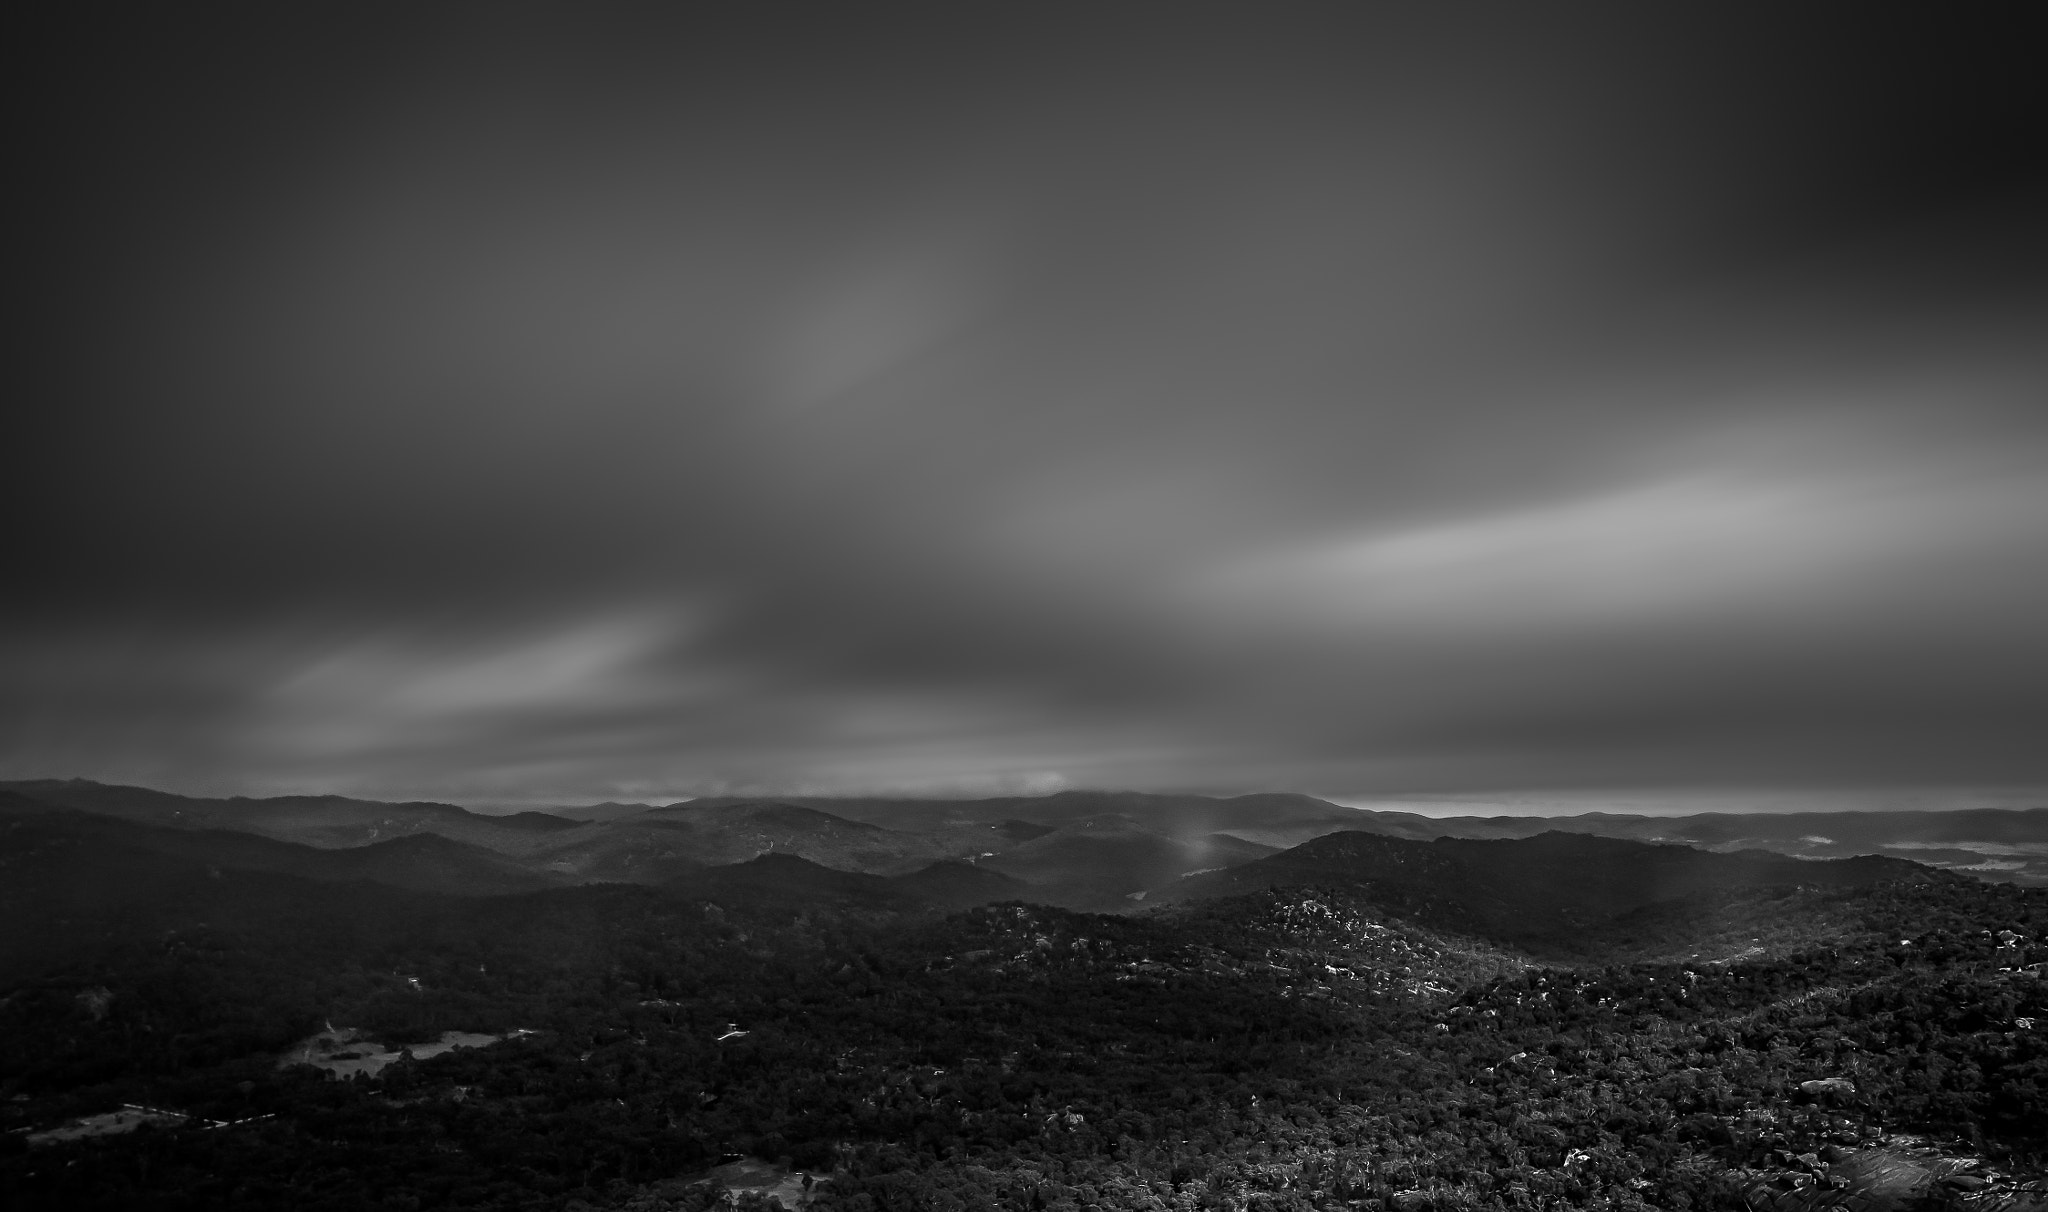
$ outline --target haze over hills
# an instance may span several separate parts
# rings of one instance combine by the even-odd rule
[[[895,878],[823,867],[792,854],[771,853],[720,866],[671,862],[636,879],[584,880],[540,870],[486,850],[425,833],[343,850],[320,849],[224,830],[176,830],[68,811],[49,812],[9,800],[0,804],[0,980],[16,980],[116,942],[167,938],[195,928],[264,928],[362,911],[364,906],[462,902],[485,904],[536,892],[584,887],[657,885],[662,895],[784,910],[805,906],[824,912],[920,913],[1030,897],[1033,888],[994,871],[949,862]]]
[[[1023,821],[1056,828],[1098,818],[1117,817],[1162,836],[1191,839],[1225,831],[1268,846],[1292,845],[1329,831],[1356,826],[1358,811],[1302,794],[1268,794],[1222,797],[1135,792],[1071,790],[1044,795],[970,799],[853,797],[802,797],[783,801],[811,806],[845,817],[905,831],[1000,825],[1008,821]],[[693,801],[700,804],[745,802],[728,798]]]
[[[1414,841],[1437,839],[1502,840],[1565,833],[1725,851],[1763,850],[1804,860],[1882,854],[1995,881],[2048,885],[2048,808],[1816,813],[1706,813],[1672,818],[1603,813],[1556,817],[1441,817],[1346,807],[1302,795],[1205,796],[1073,791],[1044,796],[961,799],[800,797],[785,799],[708,798],[660,806],[609,804],[587,809],[491,815],[431,802],[384,803],[337,796],[207,799],[81,780],[33,780],[0,784],[2,813],[55,807],[178,831],[230,831],[334,852],[428,835],[491,855],[505,876],[520,870],[537,882],[664,882],[697,869],[738,863],[769,853],[796,855],[831,869],[900,876],[946,860],[983,864],[1032,886],[1045,902],[1104,908],[1158,893],[1189,872],[1230,867],[1334,833],[1358,831]],[[448,860],[481,871],[488,861],[443,847]]]
[[[1217,833],[1281,849],[1337,831],[1358,830],[1424,841],[1436,838],[1522,838],[1555,831],[1724,850],[1761,849],[1798,857],[1835,858],[1882,852],[1999,881],[2048,885],[2048,807],[1805,812],[1706,812],[1678,816],[1603,812],[1554,815],[1448,816],[1348,807],[1301,794],[1279,793],[1223,797],[1070,790],[1045,796],[974,799],[849,797],[797,797],[780,800],[903,831],[921,831],[1014,820],[1058,827],[1093,819],[1119,818],[1154,834],[1188,843]],[[745,799],[699,799],[695,804],[739,804]]]
[[[610,821],[644,812],[658,805],[638,803],[624,803],[608,801],[590,805],[554,807],[542,810],[549,814],[579,821]]]
[[[514,855],[532,853],[575,828],[576,822],[556,815],[534,812],[494,815],[475,813],[454,805],[420,801],[395,803],[331,796],[211,799],[181,796],[139,787],[111,785],[77,779],[0,782],[0,788],[54,806],[171,828],[236,830],[319,848],[348,848],[415,834],[433,834]]]
[[[2025,883],[2048,882],[2048,808],[2004,809],[1968,808],[1954,810],[1709,813],[1674,816],[1653,816],[1599,812],[1559,816],[1434,817],[1361,809],[1368,830],[1403,837],[1513,838],[1557,831],[1656,842],[1672,842],[1719,850],[1764,849],[1805,857],[1843,857],[1885,849],[1927,863]]]
[[[1901,858],[1874,855],[1828,860],[1751,850],[1717,851],[1553,829],[1530,836],[1413,838],[1355,829],[1327,832],[1285,850],[1201,827],[1245,820],[1258,801],[1096,794],[953,803],[926,812],[924,833],[853,820],[804,804],[745,801],[696,802],[643,810],[608,821],[516,820],[496,835],[459,807],[296,797],[279,801],[194,801],[144,789],[65,783],[0,787],[0,859],[9,877],[15,924],[34,921],[61,905],[70,930],[101,928],[163,890],[256,875],[385,886],[418,893],[485,898],[591,884],[635,884],[723,902],[895,913],[1017,900],[1116,913],[1294,888],[1335,893],[1408,921],[1555,956],[1610,947],[1621,930],[1677,941],[1707,937],[1711,923],[1682,921],[1684,908],[1765,888],[1849,888],[1970,878]],[[1294,829],[1313,819],[1339,819],[1307,797],[1276,797]],[[904,825],[918,822],[908,802],[868,801],[856,810]],[[2032,814],[1994,821],[2005,837],[2024,836]],[[1506,829],[1509,821],[1450,821],[1453,828]],[[409,830],[354,846],[335,839],[378,836],[397,825]],[[1927,832],[1935,827],[1910,818],[1891,826]],[[12,953],[44,951],[17,937]],[[1387,815],[1333,810],[1385,824]],[[1190,815],[1184,828],[1169,829],[1182,809]],[[296,832],[316,843],[278,840]]]
[[[43,782],[0,787],[7,864],[16,883],[88,912],[95,884],[149,886],[230,872],[282,875],[326,883],[363,882],[425,893],[481,898],[577,885],[634,883],[679,893],[770,904],[815,901],[839,907],[956,908],[1010,899],[1115,913],[1293,887],[1334,890],[1421,924],[1559,954],[1625,927],[1680,938],[1690,927],[1657,917],[1688,902],[1764,887],[1861,887],[1889,881],[1966,878],[1894,855],[1829,860],[1729,847],[1753,821],[1724,817],[1675,822],[1676,827],[1718,841],[1719,851],[1595,834],[1591,830],[1642,831],[1642,818],[1573,819],[1577,831],[1526,818],[1447,820],[1359,812],[1298,796],[1221,799],[1094,793],[971,801],[695,801],[582,822],[538,814],[492,819],[447,804],[385,804],[332,797],[212,801],[89,783]],[[1917,839],[1961,832],[2026,839],[2043,814],[2007,813],[1942,823],[1921,814],[1890,814],[1882,823],[1907,855],[1930,854]],[[1265,836],[1315,828],[1319,835],[1285,849],[1244,838],[1267,811],[1282,822]],[[862,821],[823,810],[826,802],[872,819]],[[114,889],[109,904],[126,904],[130,894]]]
[[[1074,821],[982,860],[986,866],[1053,891],[1052,899],[1059,903],[1090,903],[1090,907],[1116,907],[1112,898],[1142,899],[1149,891],[1196,871],[1229,867],[1274,853],[1278,849],[1221,832],[1197,836],[1168,836],[1146,829],[1127,816],[1113,814]]]

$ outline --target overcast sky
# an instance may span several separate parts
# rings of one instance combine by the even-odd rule
[[[1925,788],[2048,784],[2048,75],[2027,5],[1960,8],[1269,4],[596,7],[288,5],[98,9],[25,31],[41,84],[16,161],[30,202],[5,429],[8,548],[0,595],[0,777],[82,776],[218,794],[331,791],[499,804],[740,792],[1294,789],[1347,799],[1590,788]]]

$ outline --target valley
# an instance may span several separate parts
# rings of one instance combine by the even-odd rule
[[[530,1032],[514,1032],[502,1035],[446,1030],[434,1039],[397,1048],[362,1037],[362,1032],[350,1027],[316,1034],[288,1049],[278,1060],[280,1069],[302,1064],[343,1078],[359,1074],[374,1076],[392,1063],[407,1059],[424,1060],[458,1048],[483,1047]]]

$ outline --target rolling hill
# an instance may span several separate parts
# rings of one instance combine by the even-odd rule
[[[1961,879],[1904,860],[1873,856],[1812,862],[1763,852],[1712,853],[1675,845],[1660,845],[1552,831],[1532,838],[1488,840],[1442,838],[1423,842],[1362,832],[1337,833],[1230,869],[1188,877],[1154,893],[1158,901],[1175,903],[1284,887],[1319,887],[1347,892],[1410,921],[1551,952],[1580,936],[1603,930],[1631,914],[1704,895],[1753,888],[1869,886],[1880,882]]]
[[[563,883],[519,861],[478,847],[429,834],[404,836],[349,849],[322,849],[229,830],[179,830],[61,810],[36,813],[9,811],[3,833],[10,871],[16,878],[34,880],[34,864],[60,856],[73,870],[67,877],[75,882],[114,881],[114,874],[93,874],[93,866],[109,855],[151,856],[166,869],[220,872],[225,870],[287,874],[320,881],[365,881],[415,890],[463,896],[485,896],[530,891]]]
[[[1060,828],[1099,818],[1119,818],[1151,833],[1189,840],[1223,832],[1279,848],[1342,829],[1358,827],[1358,811],[1306,796],[1283,794],[1250,795],[1230,798],[1109,791],[1065,791],[1044,796],[967,799],[850,798],[796,798],[786,801],[900,831],[941,832],[979,829],[1013,836],[1021,824],[1042,830]],[[694,800],[700,805],[741,803],[745,800]]]
[[[1016,882],[1016,895],[1073,908],[1127,910],[1190,894],[1177,880],[1270,858],[1276,864],[1241,872],[1249,887],[1316,859],[1317,848],[1283,861],[1277,851],[1347,834],[1426,847],[1408,861],[1428,868],[1438,839],[1481,846],[1556,837],[1520,852],[1535,856],[1569,844],[1555,839],[1605,840],[1650,847],[1777,853],[1775,869],[1754,853],[1735,866],[1788,879],[1786,863],[1878,853],[1999,882],[2048,882],[2048,809],[1654,817],[1596,813],[1564,818],[1430,816],[1352,809],[1294,793],[1216,797],[1092,791],[968,800],[881,798],[701,799],[660,806],[605,804],[553,813],[484,814],[433,802],[385,803],[337,796],[207,799],[78,780],[35,780],[0,784],[0,815],[64,810],[207,839],[190,844],[218,865],[424,887],[443,877],[460,893],[575,883],[664,884],[768,854],[790,855],[839,871],[901,877],[948,861],[976,865]],[[1430,880],[1483,879],[1482,887],[1510,887],[1515,875],[1461,861],[1415,883],[1411,898],[1422,905]],[[330,862],[235,842],[237,836],[349,856]],[[1682,863],[1658,858],[1646,867],[1676,888],[1690,887]],[[167,853],[174,843],[159,837],[146,847]],[[1476,892],[1469,912],[1484,914]]]

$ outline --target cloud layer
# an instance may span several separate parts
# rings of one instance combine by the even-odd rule
[[[79,774],[213,790],[330,790],[501,800],[755,791],[1294,787],[1331,794],[1585,785],[2048,783],[2048,354],[2041,173],[2021,153],[2044,86],[2010,30],[1809,15],[1760,31],[1751,18],[1628,10],[1462,17],[1338,11],[1044,10],[1008,18],[906,9],[899,25],[862,16],[351,8],[45,30],[70,107],[45,124],[36,342],[11,394],[44,403],[10,430],[9,515],[22,520],[0,625],[0,775]]]

